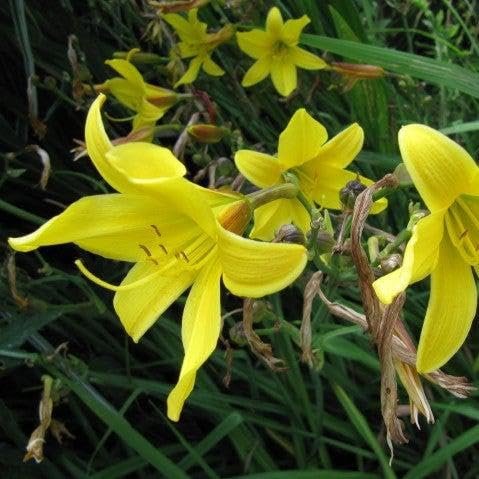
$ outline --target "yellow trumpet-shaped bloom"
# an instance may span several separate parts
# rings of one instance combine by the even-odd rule
[[[310,70],[322,69],[328,65],[322,59],[298,46],[300,36],[303,29],[310,21],[309,17],[305,15],[298,19],[291,19],[284,22],[280,11],[276,6],[269,10],[266,22],[266,30],[254,29],[248,32],[237,33],[237,38],[240,49],[256,61],[246,73],[242,81],[242,86],[249,87],[263,80],[270,74],[275,88],[282,96],[287,96],[297,87],[297,67]]]
[[[439,368],[455,354],[466,338],[476,311],[477,303],[477,291],[472,269],[479,265],[479,169],[470,155],[459,145],[439,132],[425,125],[413,124],[402,128],[399,133],[399,145],[404,163],[419,193],[430,211],[429,215],[418,221],[414,228],[412,237],[406,246],[402,267],[380,278],[373,283],[376,293],[383,303],[388,304],[409,285],[431,275],[431,293],[418,347],[417,370],[425,374]]]
[[[309,115],[305,109],[298,109],[279,138],[277,157],[249,150],[239,150],[235,156],[235,162],[239,170],[250,182],[261,188],[267,188],[284,182],[284,174],[290,172],[297,178],[300,190],[306,199],[329,209],[341,209],[339,191],[350,181],[357,179],[358,174],[344,169],[351,163],[362,147],[363,141],[363,129],[357,124],[353,124],[328,141],[328,135],[324,126]],[[293,223],[305,232],[310,230],[310,217],[306,208],[297,198],[292,199],[279,199],[255,209],[254,214],[254,227],[249,236],[265,240],[271,240],[279,228],[284,224]],[[381,211],[388,203],[382,198],[373,207],[373,213]],[[372,181],[364,177],[358,179],[365,185],[371,185]]]
[[[231,38],[234,32],[232,25],[225,26],[215,33],[207,33],[207,24],[198,20],[198,9],[196,8],[189,11],[187,19],[181,15],[172,13],[163,16],[164,20],[172,26],[178,35],[181,41],[177,45],[179,52],[181,58],[192,58],[188,68],[184,75],[179,79],[175,86],[192,83],[197,78],[201,68],[208,74],[214,76],[222,76],[225,72],[219,65],[212,60],[211,56],[215,48]]]
[[[130,109],[137,113],[133,119],[133,130],[155,125],[158,120],[178,101],[178,95],[174,91],[153,85],[145,82],[141,74],[133,64],[126,60],[120,59],[115,59],[104,62],[119,73],[121,77],[111,78],[97,88],[102,91],[111,93],[120,102]]]
[[[119,193],[85,197],[69,206],[64,212],[48,221],[35,232],[19,238],[10,238],[9,243],[16,250],[26,252],[42,246],[74,242],[82,248],[105,257],[135,263],[119,287],[109,284],[93,275],[78,260],[77,265],[86,276],[98,284],[115,291],[114,307],[127,333],[137,342],[168,307],[191,286],[184,310],[182,324],[182,340],[184,348],[184,358],[178,382],[168,397],[168,416],[173,420],[178,420],[185,401],[193,388],[197,371],[215,349],[221,327],[220,280],[234,295],[250,297],[260,297],[280,290],[296,279],[306,264],[306,249],[301,245],[257,242],[240,237],[250,218],[249,202],[243,196],[223,193],[202,188],[182,178],[183,166],[168,150],[154,145],[137,143],[112,147],[101,123],[100,109],[103,98],[98,98],[91,107],[86,124],[86,143],[89,154],[101,174]]]

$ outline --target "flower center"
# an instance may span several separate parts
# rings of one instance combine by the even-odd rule
[[[461,255],[467,263],[474,266],[479,265],[479,197],[466,195],[461,195],[456,200],[449,208],[445,216],[447,230],[452,242],[458,249]]]
[[[288,45],[281,41],[279,41],[274,44],[272,48],[273,56],[282,58],[283,57],[287,54],[289,49]]]

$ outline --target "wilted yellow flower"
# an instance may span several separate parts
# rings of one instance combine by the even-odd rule
[[[305,15],[298,19],[291,19],[284,22],[280,11],[276,6],[269,10],[266,22],[266,31],[255,29],[248,32],[236,33],[239,46],[245,53],[256,60],[256,61],[246,73],[241,84],[246,87],[256,84],[270,75],[276,89],[282,96],[287,96],[297,87],[297,67],[310,70],[322,69],[328,65],[322,59],[298,46],[300,36],[303,29],[310,21],[309,17]]]
[[[197,77],[201,68],[210,75],[215,76],[220,76],[225,73],[223,69],[211,59],[211,55],[214,49],[219,45],[230,39],[234,32],[233,28],[230,24],[224,27],[215,33],[207,33],[207,24],[198,20],[198,8],[188,11],[188,19],[178,14],[171,13],[164,15],[163,19],[174,28],[181,40],[178,44],[179,53],[181,58],[192,58],[186,72],[174,86],[192,83]]]
[[[431,213],[416,223],[412,237],[406,246],[402,267],[376,280],[373,285],[377,295],[383,303],[388,304],[409,285],[431,275],[431,293],[418,347],[417,370],[422,373],[428,373],[439,368],[453,356],[463,343],[469,331],[477,306],[477,291],[472,269],[479,266],[479,169],[470,155],[459,145],[439,132],[425,125],[414,124],[401,128],[399,134],[399,145],[404,163],[418,191]]]
[[[351,163],[362,147],[364,134],[361,127],[355,123],[328,141],[328,135],[324,126],[309,115],[305,109],[298,109],[279,138],[278,152],[277,157],[249,150],[239,150],[235,156],[235,162],[239,170],[247,179],[260,188],[265,188],[285,182],[284,173],[291,173],[296,177],[301,192],[307,201],[316,203],[326,208],[341,209],[339,192],[349,181],[358,179],[367,186],[372,184],[371,180],[344,169]],[[279,199],[255,209],[254,214],[254,227],[249,236],[270,241],[282,224],[293,223],[305,232],[309,231],[311,218],[308,211],[298,198],[292,199]],[[373,214],[381,211],[387,204],[386,200],[380,199],[373,208]]]
[[[107,80],[103,84],[96,86],[96,90],[111,93],[119,101],[127,107],[137,113],[133,119],[133,130],[155,125],[158,120],[177,102],[179,97],[177,93],[171,90],[156,86],[145,82],[141,74],[134,65],[127,60],[119,59],[107,60],[105,63],[118,72],[123,78],[118,77]]]
[[[183,312],[182,337],[185,354],[178,382],[168,397],[168,417],[178,421],[184,402],[193,388],[197,371],[215,349],[221,327],[220,279],[233,294],[249,297],[260,297],[280,290],[296,279],[306,264],[306,249],[299,245],[257,242],[240,237],[250,218],[249,201],[243,196],[204,189],[183,179],[184,167],[167,149],[151,144],[138,142],[113,147],[107,137],[100,116],[101,97],[92,104],[86,123],[86,142],[89,155],[102,175],[119,193],[84,197],[29,235],[9,240],[10,246],[19,251],[31,251],[41,246],[73,242],[85,249],[108,258],[136,263],[119,286],[109,284],[93,275],[78,260],[77,265],[86,276],[102,286],[115,291],[114,306],[125,329],[136,343],[158,318],[187,288],[192,287]]]

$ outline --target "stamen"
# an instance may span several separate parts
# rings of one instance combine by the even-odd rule
[[[189,263],[189,260],[185,252],[183,251],[180,252],[180,253],[183,258],[185,261],[185,262]]]
[[[156,259],[149,257],[150,258],[146,258],[149,260],[155,264],[155,265],[159,265],[158,261]]]
[[[150,251],[145,245],[139,244],[139,247],[145,252],[148,257],[151,257],[152,255]]]
[[[155,225],[150,225],[154,231],[157,235],[159,237],[161,237],[162,236],[157,226]]]
[[[113,285],[103,280],[92,273],[85,267],[81,260],[75,260],[75,264],[83,275],[96,284],[106,289],[113,291],[125,291],[136,288],[148,282],[155,277],[161,274],[169,265],[165,265],[165,266],[148,275],[143,277],[138,280],[128,284],[124,285]]]
[[[166,247],[162,244],[159,244],[159,246],[163,251],[166,255],[168,255],[168,251]]]
[[[463,231],[459,237],[459,240],[461,240],[468,234],[468,230],[467,229]]]

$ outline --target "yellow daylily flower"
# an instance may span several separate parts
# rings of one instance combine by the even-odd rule
[[[172,13],[163,16],[164,20],[172,26],[178,35],[181,41],[177,45],[179,52],[181,58],[192,58],[188,68],[184,75],[176,82],[175,88],[180,85],[192,83],[197,78],[201,68],[208,74],[214,76],[222,76],[225,72],[219,65],[212,60],[211,56],[214,49],[222,43],[230,39],[234,32],[232,25],[225,26],[215,33],[207,33],[207,24],[198,20],[198,9],[196,8],[189,11],[187,19],[181,15]]]
[[[362,128],[357,124],[353,124],[328,141],[328,135],[324,126],[309,115],[305,109],[298,109],[279,138],[277,157],[249,150],[239,150],[234,157],[237,169],[251,182],[262,189],[285,182],[283,174],[290,171],[297,179],[301,193],[310,202],[314,202],[328,209],[341,209],[339,191],[350,181],[358,179],[367,186],[371,185],[372,181],[355,173],[344,169],[351,163],[362,147],[364,137]],[[295,197],[294,199],[279,199],[255,209],[254,214],[254,227],[250,234],[251,237],[266,240],[272,239],[279,228],[284,224],[293,223],[304,232],[310,231],[310,216],[305,206]],[[387,204],[386,200],[382,199],[376,202],[372,212],[376,213],[383,210]]]
[[[431,275],[431,292],[417,352],[417,371],[427,373],[439,368],[455,354],[466,338],[476,311],[477,303],[477,292],[472,267],[476,268],[479,264],[479,169],[470,155],[459,145],[441,133],[425,125],[413,124],[401,128],[398,136],[401,154],[405,165],[419,193],[430,211],[429,215],[418,221],[413,230],[413,234],[406,247],[402,267],[376,280],[373,285],[377,295],[383,304],[388,304],[409,285]]]
[[[260,82],[270,75],[275,88],[282,96],[288,96],[297,87],[297,67],[310,70],[324,69],[327,65],[322,59],[298,46],[300,36],[303,29],[310,21],[309,17],[305,15],[298,19],[291,19],[284,22],[280,11],[276,6],[269,10],[266,22],[266,30],[254,29],[248,32],[237,33],[237,37],[239,48],[256,61],[246,73],[242,81],[243,87],[248,87]]]
[[[115,291],[114,307],[127,332],[136,343],[162,314],[186,289],[191,288],[184,310],[182,324],[182,338],[185,354],[178,382],[168,397],[168,416],[173,420],[178,420],[185,401],[193,388],[197,371],[215,349],[221,327],[220,279],[233,294],[256,298],[281,290],[297,278],[306,264],[306,249],[301,245],[257,242],[240,237],[250,218],[249,202],[243,196],[204,189],[181,178],[184,166],[167,150],[156,145],[135,143],[113,147],[107,138],[100,116],[100,109],[103,99],[99,97],[91,107],[86,122],[86,144],[90,156],[102,175],[118,193],[85,197],[69,206],[64,212],[48,221],[36,231],[23,237],[8,239],[15,250],[27,252],[42,246],[73,242],[88,251],[113,259],[135,263],[119,286],[108,284],[88,271],[79,260],[76,264],[88,278],[104,287]]]
[[[177,102],[179,98],[177,93],[171,90],[154,85],[145,82],[141,74],[135,66],[127,60],[119,59],[114,59],[104,62],[120,74],[122,76],[107,80],[103,84],[96,86],[96,91],[108,92],[112,94],[117,100],[133,111],[137,112],[133,119],[133,130],[154,126],[159,119]]]

